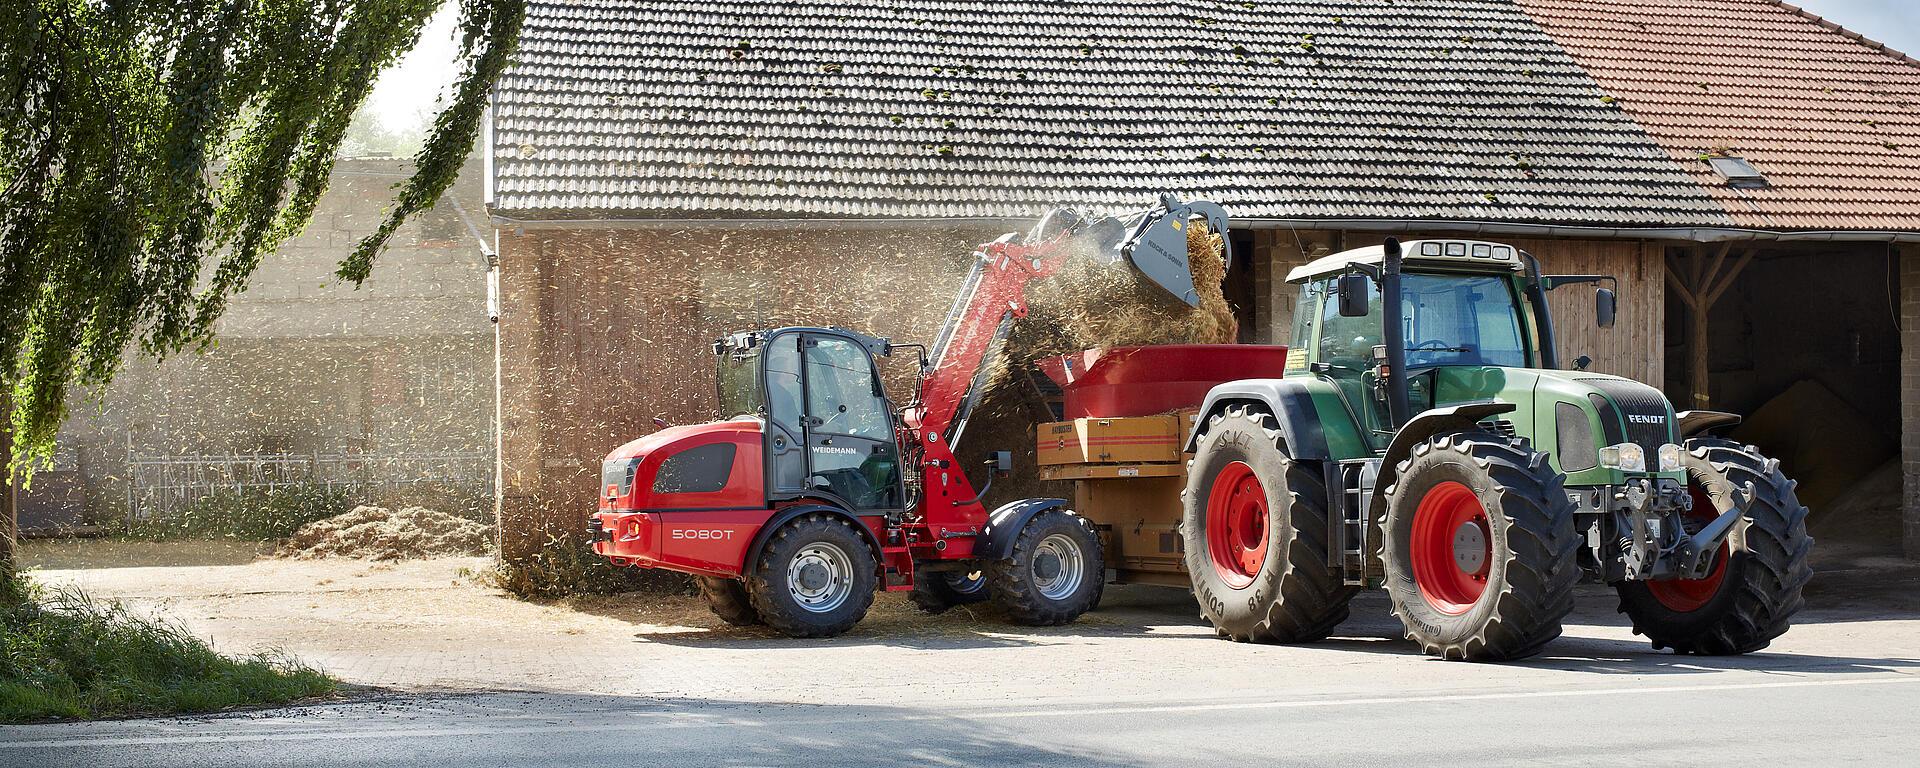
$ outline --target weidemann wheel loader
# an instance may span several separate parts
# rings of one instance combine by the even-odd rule
[[[1336,253],[1293,270],[1288,281],[1301,285],[1283,377],[1223,382],[1208,392],[1185,448],[1192,453],[1181,494],[1185,566],[1204,614],[1222,635],[1241,641],[1297,642],[1321,639],[1348,616],[1347,601],[1362,586],[1383,584],[1407,637],[1430,654],[1450,659],[1499,660],[1532,655],[1558,635],[1581,576],[1612,585],[1636,632],[1681,653],[1732,654],[1757,650],[1786,630],[1810,575],[1806,513],[1776,461],[1714,433],[1739,422],[1734,414],[1673,410],[1660,391],[1629,379],[1561,367],[1545,296],[1557,287],[1610,281],[1599,275],[1543,276],[1534,257],[1507,244],[1459,240],[1388,241],[1382,245]],[[1595,321],[1611,326],[1615,294],[1595,287]]]
[[[1067,510],[1063,499],[1023,499],[988,511],[954,455],[995,357],[1016,319],[1024,315],[1026,286],[1056,273],[1068,258],[1097,258],[1133,270],[1189,306],[1197,302],[1188,256],[1188,225],[1226,232],[1226,213],[1215,204],[1162,197],[1158,207],[1129,218],[1084,219],[1066,209],[1052,212],[1024,237],[1012,233],[978,249],[974,265],[931,349],[839,328],[788,327],[731,334],[714,345],[723,421],[666,428],[617,448],[603,461],[599,509],[589,520],[594,549],[617,565],[668,569],[693,574],[713,611],[732,624],[764,623],[795,637],[834,636],[862,619],[877,589],[908,591],[927,609],[993,599],[1018,623],[1047,625],[1067,623],[1098,604],[1107,576],[1101,541],[1087,520]],[[883,388],[874,360],[905,348],[919,351],[920,374],[912,400],[899,409]],[[993,471],[1004,473],[1012,465],[1009,451],[995,451]]]

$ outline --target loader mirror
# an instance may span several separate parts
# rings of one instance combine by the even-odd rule
[[[1607,288],[1597,288],[1595,296],[1595,317],[1596,325],[1601,328],[1611,328],[1615,324],[1617,305],[1617,298],[1614,290]]]
[[[1338,292],[1339,314],[1343,317],[1365,317],[1369,311],[1368,299],[1369,287],[1369,278],[1363,274],[1354,273],[1343,275],[1338,279]]]
[[[989,462],[992,470],[995,474],[1003,476],[1012,472],[1013,467],[1011,451],[991,451]]]

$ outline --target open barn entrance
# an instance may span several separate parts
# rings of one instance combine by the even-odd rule
[[[1893,253],[1886,243],[1733,243],[1669,248],[1666,317],[1666,390],[1677,409],[1702,408],[1739,413],[1747,420],[1730,434],[1781,460],[1785,472],[1799,482],[1798,496],[1811,510],[1810,529],[1821,542],[1817,554],[1825,559],[1899,554],[1901,513],[1899,284]],[[1698,350],[1696,305],[1708,303],[1704,353]],[[1693,375],[1703,358],[1707,373],[1704,389]]]

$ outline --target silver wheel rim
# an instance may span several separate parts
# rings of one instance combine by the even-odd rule
[[[1044,598],[1057,601],[1067,598],[1076,592],[1081,583],[1084,567],[1084,558],[1079,543],[1066,534],[1052,534],[1042,540],[1033,555],[1033,582],[1036,589]],[[1049,567],[1042,564],[1043,559],[1050,559],[1057,564],[1057,569],[1048,574]]]
[[[812,613],[825,613],[833,611],[846,602],[853,589],[853,569],[851,559],[845,551],[833,543],[815,542],[803,546],[790,561],[787,583],[790,594],[801,608]]]

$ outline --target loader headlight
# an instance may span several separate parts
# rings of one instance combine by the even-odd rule
[[[1599,449],[1600,466],[1627,472],[1646,472],[1646,458],[1644,449],[1636,443],[1622,443]]]
[[[1658,472],[1677,472],[1682,470],[1683,451],[1679,445],[1670,443],[1659,446],[1657,453]]]

